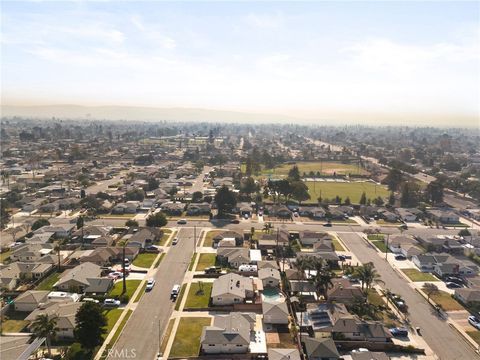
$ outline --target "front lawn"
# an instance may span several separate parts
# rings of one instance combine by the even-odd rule
[[[212,289],[212,283],[201,282],[195,282],[191,284],[185,305],[185,308],[207,308],[209,304],[210,297]]]
[[[416,282],[424,282],[439,281],[439,279],[429,273],[424,273],[416,269],[410,268],[412,269],[401,269],[407,276],[411,281]]]
[[[0,263],[2,263],[9,259],[9,258],[11,254],[11,250],[7,250],[7,251],[0,253]]]
[[[369,303],[376,306],[384,306],[385,304],[385,302],[380,294],[374,289],[370,289],[367,297]]]
[[[172,357],[191,357],[199,355],[200,345],[200,339],[203,327],[211,325],[211,318],[199,317],[189,317],[187,318],[181,318],[179,324],[172,346],[169,356]]]
[[[218,235],[224,232],[225,231],[219,230],[210,230],[212,231],[208,231],[205,237],[205,239],[203,245],[205,247],[212,247],[213,245],[213,238]]]
[[[216,258],[216,254],[212,253],[201,253],[197,264],[196,271],[202,271],[209,267],[214,266]]]
[[[437,305],[441,306],[444,311],[451,311],[464,310],[464,308],[448,293],[440,290],[438,294],[434,294],[430,297],[432,301],[434,301]]]
[[[346,250],[340,241],[335,237],[334,237],[332,241],[334,248],[335,251],[339,251],[343,252],[346,251]]]
[[[55,272],[54,272],[42,281],[36,288],[36,290],[51,290],[53,289],[53,285],[60,279],[61,273]]]
[[[107,320],[107,326],[104,328],[106,329],[105,338],[109,334],[116,322],[117,322],[123,311],[123,309],[111,309],[107,310],[104,310],[104,315],[106,316]]]
[[[391,252],[389,248],[388,250],[385,243],[383,240],[375,240],[370,242],[376,247],[383,253],[385,253],[386,250],[388,254],[389,253]]]
[[[156,258],[158,254],[156,253],[140,253],[134,260],[132,264],[135,266],[144,268],[148,268],[152,265]]]
[[[29,321],[25,320],[19,320],[7,319],[9,320],[5,320],[1,323],[2,333],[16,333],[20,332],[28,325]]]
[[[158,243],[158,245],[163,246],[165,246],[166,242],[169,238],[172,233],[172,230],[168,229],[163,229],[162,228],[163,234],[161,238]]]
[[[142,280],[126,280],[126,296],[127,294],[130,299],[132,297],[135,291],[140,284]],[[122,295],[123,285],[123,280],[118,280],[114,285],[112,289],[110,290],[109,295],[111,297],[118,297]]]

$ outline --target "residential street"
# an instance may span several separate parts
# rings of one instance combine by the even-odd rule
[[[414,290],[385,260],[379,257],[375,249],[364,241],[357,233],[339,233],[340,237],[361,262],[373,262],[377,271],[381,276],[381,280],[386,283],[382,286],[402,296],[405,300],[409,308],[411,324],[414,327],[419,327],[425,340],[441,360],[470,359],[479,358],[475,352],[455,330],[451,328],[447,322],[440,319],[432,313],[432,308],[427,304],[425,299]]]
[[[158,353],[159,349],[160,339],[167,325],[175,304],[170,299],[170,295],[173,285],[182,283],[185,273],[188,268],[193,252],[194,228],[182,228],[178,234],[179,242],[176,246],[171,246],[162,261],[155,275],[156,284],[151,292],[145,294],[140,301],[111,352],[108,359],[124,359],[126,352],[130,353],[134,348],[137,359],[154,359]],[[201,231],[197,228],[197,240],[200,235]]]

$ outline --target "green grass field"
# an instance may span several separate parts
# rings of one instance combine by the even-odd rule
[[[342,251],[342,252],[346,251],[346,250],[340,241],[335,237],[334,237],[332,241],[332,242],[334,246],[334,250],[337,251]]]
[[[310,200],[306,201],[308,203],[317,203],[317,199],[321,196],[324,199],[333,199],[338,195],[344,200],[349,196],[351,203],[355,204],[359,203],[362,193],[365,192],[367,197],[373,200],[379,196],[383,198],[388,198],[389,193],[386,187],[381,185],[377,185],[371,182],[308,182],[307,180],[306,184],[309,188]]]
[[[134,259],[133,264],[133,265],[144,268],[150,268],[156,258],[158,254],[156,253],[141,253]]]
[[[211,318],[201,317],[190,317],[186,318],[181,318],[175,336],[169,356],[172,357],[191,357],[199,355],[200,345],[200,339],[203,327],[211,324]]]
[[[273,169],[265,169],[262,165],[261,176],[267,176],[282,177],[287,176],[289,171],[294,165],[298,166],[301,176],[304,172],[308,175],[312,170],[315,174],[319,171],[321,175],[332,175],[335,173],[339,175],[346,175],[350,174],[355,175],[365,175],[369,173],[364,169],[359,167],[355,164],[345,164],[340,162],[330,161],[313,161],[311,162],[298,162],[294,164],[282,164]],[[245,164],[242,164],[241,171],[245,172],[246,168]]]
[[[223,230],[210,230],[212,231],[208,231],[205,237],[204,244],[203,242],[203,247],[212,247],[213,245],[213,237],[224,232]]]
[[[36,290],[51,290],[53,289],[53,285],[59,280],[61,274],[57,272],[54,272],[42,281],[36,288]]]
[[[2,332],[5,333],[17,333],[24,329],[29,323],[29,321],[25,320],[19,320],[7,319],[9,320],[4,320],[1,325]]]
[[[158,243],[158,245],[163,246],[165,246],[166,242],[169,238],[172,233],[172,231],[173,230],[164,228],[163,230],[162,228],[163,233],[162,237]]]
[[[429,273],[423,273],[416,269],[412,268],[410,269],[402,269],[402,273],[403,272],[409,277],[411,281],[416,282],[424,282],[439,281],[439,279]]]
[[[123,311],[122,309],[111,309],[109,310],[105,310],[104,313],[107,319],[107,326],[105,327],[107,331],[106,332],[104,336],[106,337],[110,332],[115,324],[117,322]]]
[[[132,297],[135,291],[140,284],[142,280],[126,280],[126,293],[130,299]],[[123,281],[119,281],[115,283],[113,287],[110,291],[109,296],[113,297],[122,295],[123,285]]]
[[[215,266],[216,254],[212,253],[201,253],[200,256],[199,260],[197,264],[196,271],[202,271],[211,266]]]
[[[382,240],[374,240],[370,242],[376,247],[383,253],[388,252],[386,253],[391,253],[390,249],[387,249],[385,242]]]
[[[453,311],[464,310],[464,307],[460,304],[448,293],[440,290],[438,294],[434,294],[431,296],[431,300],[435,302],[437,305],[441,306],[444,311]]]
[[[185,308],[204,308],[208,307],[209,302],[212,289],[212,283],[208,283],[202,282],[203,292],[200,292],[200,282],[195,282],[191,283],[185,305]]]

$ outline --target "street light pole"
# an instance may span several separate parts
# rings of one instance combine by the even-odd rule
[[[389,235],[391,234],[387,233],[386,243],[385,254],[385,258],[388,262],[388,253],[389,239]]]

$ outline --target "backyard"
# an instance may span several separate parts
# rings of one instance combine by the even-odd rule
[[[363,192],[365,192],[367,198],[374,199],[378,197],[387,198],[389,193],[386,187],[382,185],[378,185],[374,183],[365,181],[361,182],[333,182],[319,181],[315,182],[311,181],[307,181],[306,184],[309,190],[310,198],[306,203],[317,203],[317,200],[320,196],[323,199],[333,199],[338,195],[344,200],[348,197],[353,204],[358,204]]]
[[[186,318],[181,318],[175,336],[169,356],[172,357],[191,357],[199,355],[200,345],[200,339],[203,327],[211,325],[211,318],[205,317],[190,317]]]
[[[439,281],[439,279],[429,273],[424,273],[419,271],[419,270],[412,268],[408,269],[402,269],[402,270],[412,282],[422,282]]]
[[[58,281],[62,273],[54,272],[42,281],[36,288],[36,290],[51,290],[53,289],[53,285]]]
[[[196,271],[202,271],[211,266],[215,265],[216,255],[215,253],[201,253],[197,264]]]
[[[193,282],[190,287],[186,301],[185,308],[207,308],[209,304],[210,297],[212,289],[212,283],[198,282]]]
[[[152,265],[156,258],[158,254],[156,253],[140,253],[134,260],[132,264],[135,266],[144,268],[148,268]]]

